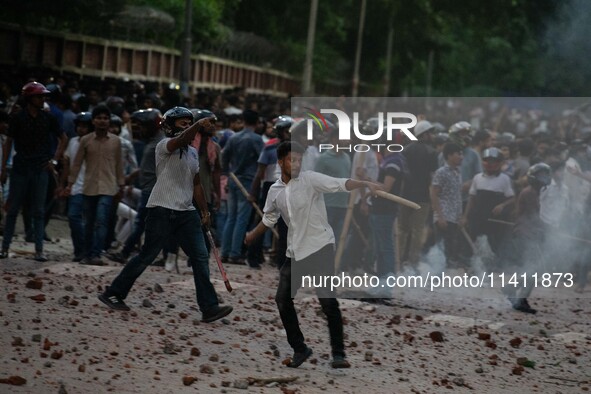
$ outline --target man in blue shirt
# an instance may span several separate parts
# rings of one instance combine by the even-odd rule
[[[257,112],[250,110],[245,110],[243,114],[245,128],[230,138],[222,153],[222,167],[224,173],[233,172],[246,190],[250,190],[254,178],[257,172],[257,162],[264,146],[261,136],[254,132],[257,126],[259,117]],[[228,215],[224,229],[222,241],[222,258],[228,259],[229,263],[243,264],[242,255],[242,245],[249,221],[252,209],[251,205],[238,186],[233,180],[229,180],[228,207]]]

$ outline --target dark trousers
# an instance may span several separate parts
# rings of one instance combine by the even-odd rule
[[[108,288],[106,293],[117,295],[125,299],[136,280],[156,258],[162,250],[169,238],[176,239],[189,258],[189,263],[192,269],[196,291],[197,302],[202,313],[206,313],[218,307],[218,299],[210,278],[208,255],[202,230],[199,215],[196,210],[188,211],[176,211],[160,207],[147,208],[145,232],[145,241],[139,254],[130,260]]]
[[[277,229],[279,236],[276,245],[276,249],[275,262],[278,269],[281,270],[282,267],[287,259],[286,255],[287,247],[287,237],[288,229],[287,225],[284,220],[280,217],[277,223]]]
[[[71,236],[74,249],[75,258],[83,258],[85,251],[85,222],[83,212],[83,194],[69,195],[68,202],[68,211],[67,211]]]
[[[461,268],[457,266],[462,260],[461,252],[463,237],[459,225],[451,222],[447,222],[447,226],[445,229],[441,229],[437,224],[434,225],[435,229],[436,238],[440,238],[443,240],[444,248],[444,252],[446,260],[446,264],[448,268]]]
[[[47,237],[45,230],[53,213],[56,204],[55,191],[57,187],[57,177],[50,173],[49,172],[47,188],[45,199],[44,228],[44,238]],[[30,210],[33,201],[33,196],[29,195],[27,198],[27,203],[23,204],[22,212],[25,231],[26,238],[30,239],[34,239],[35,235],[34,224],[34,220]]]
[[[2,245],[2,250],[8,250],[14,234],[17,216],[22,205],[28,202],[28,196],[31,196],[30,205],[30,210],[32,215],[34,226],[35,250],[40,253],[43,249],[45,206],[45,201],[50,175],[46,170],[31,166],[14,166],[11,172],[10,181],[10,190],[8,200],[9,201]]]
[[[292,292],[294,296],[301,284],[301,274],[320,274],[318,267],[325,266],[333,267],[334,257],[334,245],[330,244],[306,258],[293,263],[298,266],[296,272],[292,277],[292,268],[291,259],[287,258],[280,271],[279,283],[275,299],[286,334],[288,342],[295,352],[303,352],[306,348],[305,339],[301,331],[296,311],[294,306]],[[327,319],[333,356],[345,356],[343,336],[343,324],[341,312],[336,298],[325,298],[329,293],[325,290],[317,289],[317,293],[321,307]]]

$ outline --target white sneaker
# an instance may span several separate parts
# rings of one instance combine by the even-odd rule
[[[167,259],[165,263],[165,270],[169,272],[171,272],[175,269],[177,256],[176,254],[168,254]]]

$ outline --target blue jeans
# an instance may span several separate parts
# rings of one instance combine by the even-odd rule
[[[103,195],[89,196],[83,195],[83,209],[86,220],[85,231],[85,247],[86,257],[91,258],[100,257],[105,241],[107,235],[109,218],[113,196]]]
[[[395,273],[395,263],[394,230],[394,222],[396,218],[396,215],[388,214],[370,214],[369,218],[370,228],[371,228],[375,254],[377,262],[376,269],[377,276],[385,276],[388,274]]]
[[[74,250],[74,255],[76,258],[84,256],[85,251],[85,240],[84,236],[85,232],[85,222],[83,214],[83,194],[77,194],[75,195],[71,195],[68,199],[68,210],[67,212],[69,224]]]
[[[197,302],[202,313],[206,313],[216,309],[218,305],[218,299],[214,288],[210,280],[209,261],[199,216],[196,210],[188,211],[176,211],[160,207],[147,208],[145,235],[145,241],[139,254],[130,260],[108,288],[106,293],[117,295],[125,299],[137,279],[159,254],[170,237],[179,242],[180,246],[189,258],[189,263],[192,269],[196,291]]]
[[[222,240],[224,231],[227,218],[227,200],[221,200],[219,209],[215,215],[216,238],[221,241]]]
[[[2,250],[7,250],[11,243],[15,228],[17,216],[21,207],[24,202],[28,201],[28,196],[30,196],[31,212],[33,218],[35,243],[35,250],[40,253],[43,249],[45,202],[49,178],[49,174],[46,170],[32,166],[16,166],[12,168],[10,176],[10,184],[9,205],[6,220],[2,245]]]
[[[233,258],[240,258],[244,239],[249,221],[252,209],[251,203],[245,198],[236,184],[232,181],[229,182],[228,207],[228,214],[224,230],[222,242],[222,256]],[[252,180],[241,180],[246,190],[250,190]]]

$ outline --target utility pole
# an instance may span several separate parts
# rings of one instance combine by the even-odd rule
[[[185,5],[185,36],[181,55],[180,74],[180,91],[184,97],[189,97],[189,87],[191,58],[192,40],[192,0],[186,0]]]
[[[390,79],[391,69],[392,51],[394,34],[394,30],[391,18],[389,24],[389,29],[387,41],[387,46],[386,59],[384,79],[383,93],[384,97],[388,97],[389,95]]]
[[[312,94],[313,56],[314,52],[315,33],[318,3],[318,0],[311,0],[311,6],[309,19],[307,43],[306,54],[304,68],[302,89],[302,93],[305,97]]]
[[[432,86],[432,82],[434,55],[434,51],[431,49],[428,56],[427,72],[426,91],[426,95],[425,100],[427,110],[428,109],[430,109],[430,99]]]
[[[362,46],[362,42],[364,26],[366,5],[366,0],[361,0],[361,8],[359,25],[357,41],[357,45],[355,59],[354,72],[352,84],[352,97],[357,97],[358,94],[359,76],[360,61]]]

